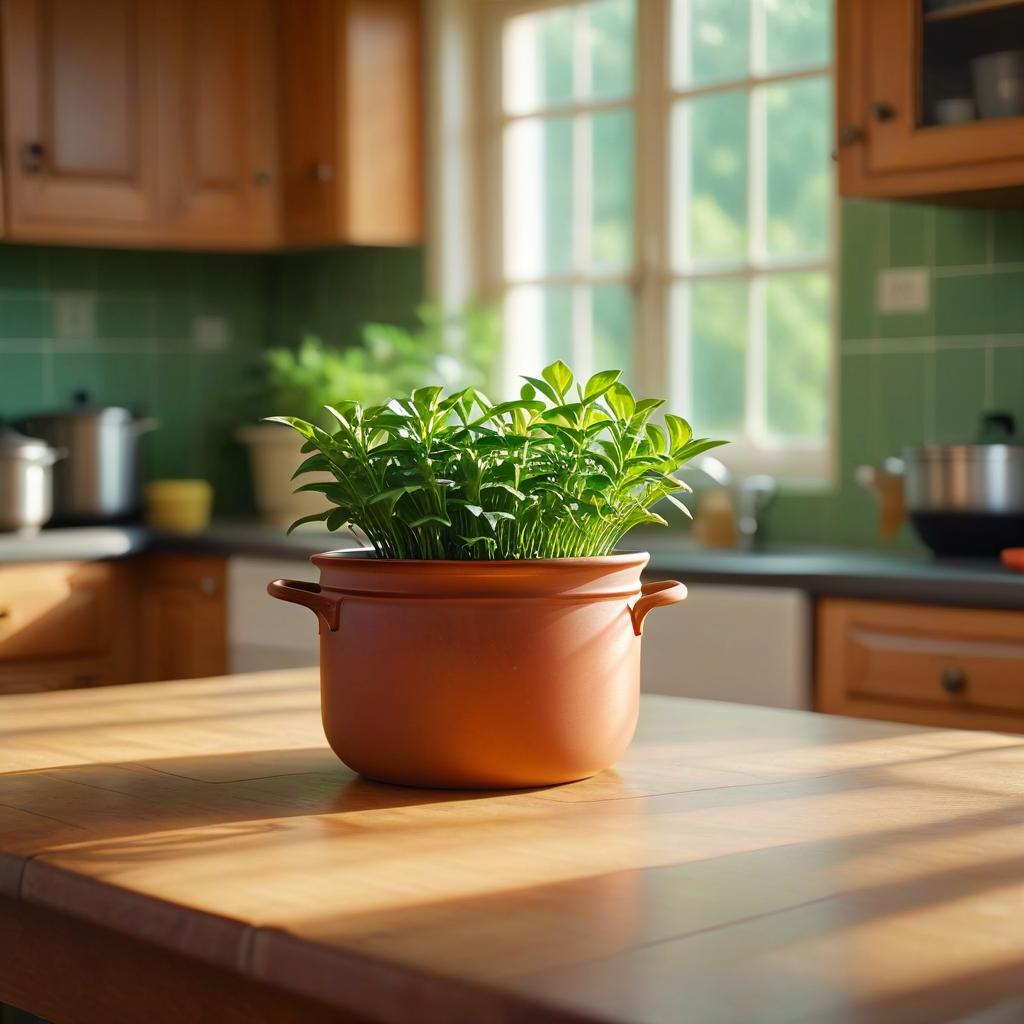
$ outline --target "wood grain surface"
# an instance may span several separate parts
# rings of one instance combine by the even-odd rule
[[[3,697],[0,715],[0,932],[25,934],[25,950],[104,948],[91,973],[68,954],[51,971],[0,969],[0,996],[66,1021],[89,1020],[90,999],[106,1021],[184,1019],[159,992],[195,990],[203,1008],[268,994],[262,1020],[307,1019],[506,1022],[937,1021],[973,1014],[990,1021],[1024,1018],[1024,739],[991,733],[931,729],[672,698],[645,698],[638,737],[620,765],[588,781],[539,791],[490,794],[402,789],[359,780],[335,759],[321,738],[316,671],[297,670],[227,678]],[[162,977],[148,986],[117,985],[116,977],[142,977],[158,963]]]

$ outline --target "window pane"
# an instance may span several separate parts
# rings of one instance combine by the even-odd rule
[[[567,287],[522,286],[508,290],[505,306],[505,343],[508,365],[514,377],[524,374],[536,376],[542,367],[558,358],[573,365],[573,322],[571,289]]]
[[[673,0],[672,20],[673,24],[673,81],[677,87],[746,78],[749,72],[749,34],[750,4],[745,0]]]
[[[766,360],[767,423],[769,432],[777,436],[821,439],[827,435],[827,399],[830,305],[828,276],[824,272],[780,274],[767,278],[764,285],[767,345]]]
[[[591,361],[591,372],[606,369],[621,369],[627,382],[632,378],[633,361],[632,350],[633,312],[631,292],[626,285],[598,285],[591,289],[591,308],[593,349]]]
[[[829,247],[832,182],[832,165],[829,153],[831,132],[831,89],[829,79],[822,77],[772,85],[760,90],[766,118],[765,142],[767,153],[767,221],[765,239],[768,255],[826,255]]]
[[[765,14],[765,69],[772,72],[829,63],[830,58],[832,33],[831,14],[834,0],[762,0]]]
[[[695,282],[689,285],[677,285],[676,320],[684,332],[689,327],[689,365],[690,397],[689,410],[701,435],[720,433],[735,436],[743,432],[745,408],[745,382],[748,312],[747,286],[745,282],[721,280]],[[677,344],[680,339],[677,326]]]
[[[589,45],[587,49],[590,56],[590,96],[604,99],[628,95],[633,90],[635,41],[634,0],[599,0],[583,10],[589,17]]]
[[[674,107],[672,117],[672,178],[676,186],[672,188],[674,262],[681,269],[689,264],[743,260],[747,253],[747,139],[748,105],[747,92],[735,91],[680,102]]]
[[[573,165],[572,120],[564,118],[531,119],[515,122],[506,129],[504,163],[505,187],[505,266],[511,278],[533,277],[548,272],[566,272],[572,267],[572,221]]]
[[[570,100],[573,93],[574,10],[570,5],[510,18],[505,25],[503,43],[503,89],[505,109],[512,113],[521,113]]]
[[[633,259],[633,117],[632,111],[616,111],[594,115],[590,118],[592,161],[592,182],[586,183],[592,194],[592,215],[590,247],[592,268],[604,270],[629,269]]]

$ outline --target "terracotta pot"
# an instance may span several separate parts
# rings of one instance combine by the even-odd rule
[[[638,711],[641,634],[645,617],[653,608],[683,600],[687,588],[675,581],[640,584],[640,575],[650,556],[642,552],[591,558],[492,562],[380,560],[364,551],[323,553],[311,559],[321,570],[321,584],[278,579],[267,587],[272,596],[312,608],[320,621],[322,718],[326,736],[335,753],[356,772],[383,781],[407,785],[459,788],[506,788],[550,785],[588,777],[612,765],[632,739]]]

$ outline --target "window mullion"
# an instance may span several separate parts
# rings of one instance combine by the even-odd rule
[[[646,0],[637,4],[636,39],[636,108],[634,130],[634,262],[635,270],[633,343],[635,384],[641,392],[668,397],[675,408],[680,408],[678,389],[683,381],[670,338],[668,259],[669,230],[668,147],[669,106],[668,101],[670,0]]]
[[[763,87],[755,86],[748,92],[748,150],[747,155],[748,191],[747,228],[748,262],[755,267],[764,262],[766,251],[767,181],[765,94]],[[760,444],[766,436],[766,348],[763,280],[756,272],[748,288],[748,327],[745,390],[745,434]],[[765,29],[763,5],[755,1],[751,5],[750,32],[750,57],[754,75],[762,70],[765,50]]]

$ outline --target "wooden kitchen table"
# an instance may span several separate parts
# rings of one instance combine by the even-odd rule
[[[993,1022],[1024,1019],[1024,739],[658,697],[645,698],[638,737],[621,765],[595,778],[563,787],[498,794],[413,790],[361,781],[340,764],[322,741],[315,673],[305,670],[1,698],[0,709],[0,999],[59,1022],[358,1021],[460,1022],[931,1022],[969,1016]]]

